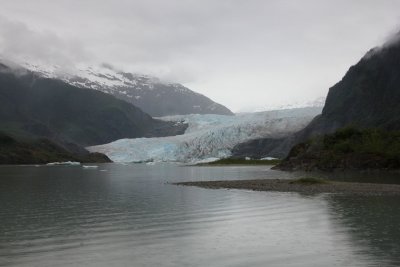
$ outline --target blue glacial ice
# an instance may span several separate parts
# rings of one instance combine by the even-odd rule
[[[121,139],[111,143],[96,146],[88,147],[88,151],[104,153],[115,162],[176,162],[193,163],[227,157],[231,155],[231,149],[238,144],[253,139],[266,137],[277,138],[286,136],[305,127],[315,116],[321,112],[321,108],[301,108],[295,109],[239,114],[235,116],[215,115],[203,115],[197,114],[162,117],[160,119],[179,122],[183,121],[189,125],[184,135],[152,138]]]

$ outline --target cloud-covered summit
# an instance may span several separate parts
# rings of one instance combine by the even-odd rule
[[[49,64],[58,65],[64,68],[71,68],[77,63],[89,60],[90,56],[89,52],[85,50],[83,45],[76,39],[64,39],[54,32],[46,30],[34,30],[24,23],[20,21],[10,20],[0,15],[0,52],[3,58],[17,62],[26,60],[27,61],[39,62],[43,64]]]
[[[400,2],[395,0],[333,1],[306,0],[302,1],[267,1],[255,0],[245,1],[223,0],[219,1],[169,0],[130,1],[126,0],[88,0],[82,1],[60,0],[56,1],[48,0],[29,1],[19,0],[3,0],[0,12],[0,47],[2,54],[13,57],[23,55],[46,61],[50,60],[64,66],[74,65],[78,62],[107,62],[126,71],[145,73],[167,80],[182,83],[236,110],[250,110],[255,106],[266,106],[286,104],[298,101],[307,101],[326,94],[328,88],[338,80],[353,63],[372,47],[384,42],[385,38],[399,25]]]

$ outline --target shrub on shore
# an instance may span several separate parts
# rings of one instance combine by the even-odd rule
[[[345,169],[400,169],[400,131],[387,131],[379,129],[359,129],[352,127],[348,127],[339,130],[334,133],[314,138],[304,143],[299,144],[293,147],[287,158],[282,161],[277,168],[286,169],[298,169],[309,170],[318,169],[322,170]]]

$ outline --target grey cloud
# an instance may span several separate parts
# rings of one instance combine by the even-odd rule
[[[388,35],[386,42],[381,46],[385,47],[390,46],[395,43],[398,43],[400,40],[400,29],[399,31],[400,26],[399,24],[399,26],[396,30],[396,31]]]
[[[296,101],[306,101],[325,95],[329,87],[339,80],[349,67],[371,48],[383,43],[388,34],[399,25],[400,0],[325,0],[304,0],[300,1],[284,0],[217,0],[149,0],[145,1],[125,0],[39,0],[35,1],[17,0],[3,0],[0,12],[9,21],[5,25],[0,23],[0,27],[14,29],[5,31],[11,39],[5,49],[10,54],[18,54],[22,51],[45,60],[51,58],[66,64],[79,61],[104,62],[125,70],[152,74],[168,80],[180,82],[226,105],[234,110],[240,110],[249,107],[278,105]],[[1,39],[4,39],[3,29],[0,29]],[[26,26],[13,22],[20,21]],[[28,43],[34,44],[29,48]]]
[[[35,62],[40,62],[46,64],[58,65],[62,68],[73,68],[76,63],[89,60],[89,54],[77,40],[65,40],[54,33],[50,31],[36,31],[30,28],[24,23],[16,21],[12,21],[3,17],[0,17],[0,52],[6,59],[18,62],[22,60],[31,60]]]

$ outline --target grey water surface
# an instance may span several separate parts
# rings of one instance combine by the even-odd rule
[[[105,164],[96,169],[84,169],[78,166],[10,166],[0,167],[0,266],[208,266],[400,266],[400,198],[395,196],[351,196],[327,194],[305,195],[294,193],[260,192],[241,190],[215,190],[171,185],[169,182],[204,180],[274,178],[295,178],[298,174],[274,171],[264,166],[242,167],[185,167],[168,164],[147,165],[143,164]]]

